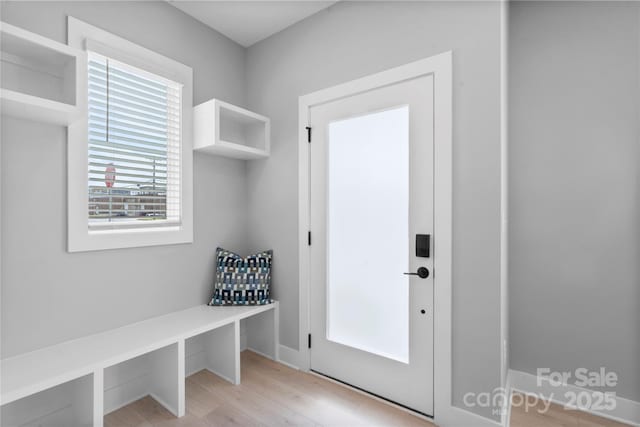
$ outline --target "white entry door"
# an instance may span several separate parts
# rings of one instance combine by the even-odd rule
[[[310,369],[424,414],[433,415],[434,292],[433,283],[434,199],[434,75],[425,75],[420,77],[317,105],[309,108],[309,121],[312,132],[310,151],[310,225],[311,229],[309,310],[310,314]]]

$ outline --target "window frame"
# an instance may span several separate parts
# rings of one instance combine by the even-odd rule
[[[141,227],[106,229],[90,229],[88,219],[88,109],[86,104],[87,94],[87,64],[86,55],[76,82],[76,89],[85,101],[80,117],[68,127],[67,171],[68,203],[68,252],[75,252],[189,243],[193,243],[193,138],[192,134],[193,100],[193,71],[190,67],[96,27],[69,16],[68,21],[68,45],[86,51],[91,51],[164,78],[182,84],[180,168],[180,224],[173,226],[161,225],[157,227],[146,226]]]

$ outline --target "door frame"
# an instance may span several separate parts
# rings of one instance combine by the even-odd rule
[[[310,371],[310,352],[307,345],[307,339],[310,328],[309,307],[310,269],[310,248],[308,240],[310,212],[309,146],[307,128],[309,124],[309,112],[311,107],[386,86],[427,75],[434,75],[434,232],[436,239],[433,252],[434,304],[434,419],[439,424],[457,423],[471,413],[452,406],[452,113],[452,50],[440,54],[299,97],[299,189],[299,230],[298,234],[299,264],[299,368],[304,371]]]

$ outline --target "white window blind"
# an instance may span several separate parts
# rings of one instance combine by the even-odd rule
[[[180,155],[181,131],[182,85],[90,51],[88,66],[88,222],[90,228],[132,228],[180,224],[180,175],[181,162]]]

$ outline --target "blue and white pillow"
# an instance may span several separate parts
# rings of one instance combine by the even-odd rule
[[[261,252],[244,258],[232,252],[221,248],[217,248],[216,255],[216,274],[214,288],[214,293],[208,305],[217,306],[240,305],[264,305],[273,302],[270,297],[272,254],[271,250]]]

